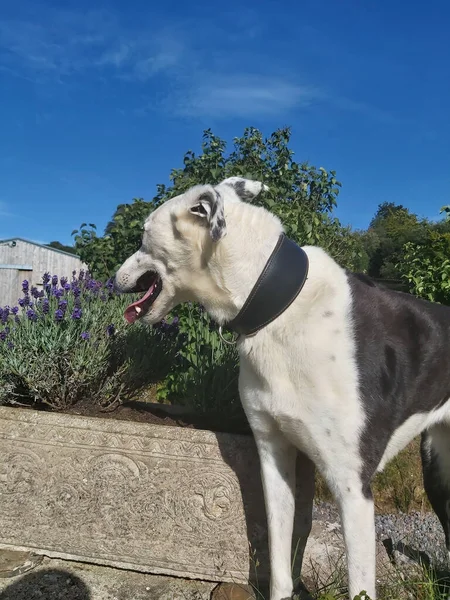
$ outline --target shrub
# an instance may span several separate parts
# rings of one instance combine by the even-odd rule
[[[402,277],[407,283],[412,294],[430,301],[450,305],[450,234],[436,232],[430,230],[424,243],[416,244],[409,242],[405,244],[403,256],[397,267]]]
[[[164,324],[156,328],[135,327],[128,328],[122,316],[129,299],[114,294],[111,281],[103,284],[82,272],[77,276],[74,271],[72,281],[44,274],[42,290],[29,286],[28,280],[23,282],[23,295],[15,308],[5,307],[0,309],[0,403],[16,403],[48,406],[54,409],[65,409],[82,400],[89,400],[102,406],[107,406],[131,397],[140,388],[165,376],[176,353],[175,340],[176,328]]]
[[[212,322],[202,307],[188,303],[178,308],[179,322],[178,352],[170,372],[163,383],[159,387],[158,396],[180,404],[184,404],[201,413],[208,413],[232,420],[241,417],[243,413],[239,398],[238,387],[238,355],[235,346],[226,344],[220,337],[217,328]]]

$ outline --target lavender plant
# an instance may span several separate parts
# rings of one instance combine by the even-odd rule
[[[28,280],[23,282],[22,295],[17,306],[0,308],[0,403],[43,404],[56,409],[64,409],[81,400],[89,400],[104,406],[120,402],[132,396],[142,387],[165,377],[176,352],[177,325],[164,323],[158,327],[148,328],[141,326],[128,328],[122,316],[124,309],[131,299],[114,294],[111,280],[104,284],[92,278],[89,273],[74,272],[70,280],[47,274],[43,276],[41,289],[30,287]]]

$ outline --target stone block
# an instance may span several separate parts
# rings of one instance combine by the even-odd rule
[[[259,578],[267,575],[267,532],[257,453],[251,437],[107,419],[82,417],[0,406],[0,547],[33,552],[53,557],[99,564],[146,572],[214,581],[248,582],[257,559]]]

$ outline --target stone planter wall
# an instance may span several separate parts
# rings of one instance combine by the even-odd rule
[[[259,562],[258,576],[267,576],[267,535],[258,459],[253,441],[250,437],[108,419],[92,418],[0,407],[0,547],[33,551],[52,557],[59,557],[149,572],[209,580],[246,582],[254,569],[254,555]]]

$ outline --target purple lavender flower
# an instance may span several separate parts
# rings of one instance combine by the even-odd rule
[[[60,298],[64,295],[64,291],[58,288],[54,287],[53,287],[52,291],[52,295],[57,298],[59,299]]]
[[[20,319],[19,316],[16,315],[14,319],[16,324],[19,324],[20,323]]]
[[[31,296],[36,299],[40,297],[40,291],[34,286],[32,286],[31,289]]]
[[[55,320],[58,322],[62,321],[64,317],[64,313],[61,309],[57,309],[55,312]]]
[[[115,325],[113,324],[109,324],[106,329],[108,337],[114,335],[115,331]]]
[[[8,341],[7,344],[7,348],[10,350],[14,349],[14,344],[12,342]]]
[[[8,320],[10,312],[10,308],[9,306],[5,306],[2,311],[1,315],[0,320],[2,324],[6,324],[6,323]]]
[[[81,319],[82,315],[82,311],[81,308],[75,308],[72,313],[71,316],[71,318],[77,320]]]
[[[26,280],[25,279],[22,283],[22,289],[25,294],[27,294],[29,290],[29,282]]]
[[[78,287],[74,285],[73,287],[72,285],[72,291],[75,298],[78,298],[81,294],[81,289]]]
[[[82,281],[83,280],[85,276],[85,272],[84,270],[80,270],[79,277],[79,281]]]
[[[66,283],[64,286],[64,288],[66,291],[70,291],[72,287],[70,283]]]
[[[29,320],[34,322],[38,320],[38,317],[36,313],[33,309],[29,309],[26,314]]]
[[[51,277],[49,273],[47,272],[42,276],[42,280],[45,287],[50,281]]]
[[[81,299],[80,297],[76,297],[74,303],[74,307],[77,308],[81,308]]]
[[[24,307],[25,305],[25,298],[20,298],[18,301],[18,302],[20,306],[20,307]]]
[[[106,288],[111,292],[113,291],[114,287],[114,278],[110,278],[106,283]]]
[[[90,335],[89,332],[82,332],[81,334],[81,338],[86,341],[90,339]]]
[[[42,304],[42,310],[43,314],[48,314],[49,310],[49,302],[48,298],[44,298]]]
[[[19,310],[20,309],[16,306],[11,309],[11,313],[14,315],[17,315]]]
[[[58,304],[58,309],[60,310],[65,314],[67,307],[67,301],[65,300],[60,300]]]
[[[0,331],[0,341],[5,341],[7,336],[7,335],[6,331]]]
[[[68,281],[67,277],[61,277],[60,280],[60,284],[62,288],[65,288],[65,286],[68,282]]]
[[[53,288],[54,287],[56,287],[58,283],[58,277],[55,275],[53,275],[51,280]]]
[[[91,279],[87,279],[86,282],[85,286],[88,290],[93,291],[95,290],[97,284],[96,284],[95,280]]]

